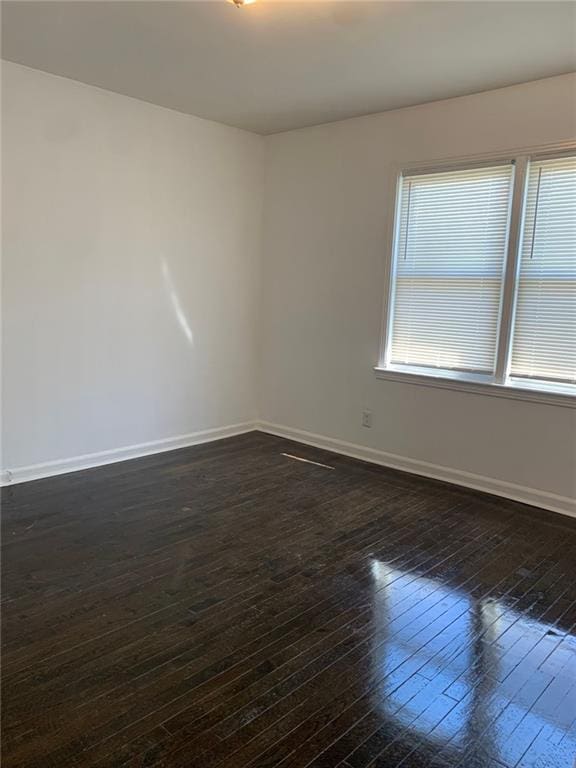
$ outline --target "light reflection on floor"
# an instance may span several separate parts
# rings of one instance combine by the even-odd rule
[[[375,558],[371,562],[375,632],[372,644],[373,703],[382,716],[384,729],[394,738],[406,738],[425,748],[427,754],[443,753],[454,765],[470,744],[481,744],[486,756],[509,766],[548,768],[572,765],[576,754],[576,688],[576,638],[562,629],[515,610],[513,599],[469,595],[464,589],[452,588],[441,581],[396,569]]]

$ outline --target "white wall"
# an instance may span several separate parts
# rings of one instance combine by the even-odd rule
[[[260,266],[262,139],[256,135],[184,115],[13,64],[3,63],[3,466],[12,469],[248,421],[256,416],[256,331]]]
[[[576,76],[564,76],[496,91],[267,137],[263,257],[265,290],[263,294],[261,416],[271,422],[413,459],[537,490],[566,497],[575,495],[576,411],[565,408],[377,380],[372,370],[378,359],[383,292],[387,209],[394,203],[389,193],[391,166],[399,162],[432,160],[566,140],[576,137]],[[371,430],[360,427],[363,407],[373,410],[374,425]]]
[[[3,66],[3,467],[14,469],[251,421],[258,415],[283,429],[301,430],[405,458],[408,467],[426,469],[424,462],[494,480],[496,490],[514,493],[507,483],[535,490],[535,500],[563,508],[556,498],[575,494],[576,412],[570,409],[376,380],[373,369],[378,357],[391,166],[401,161],[424,161],[571,139],[576,134],[575,77],[565,76],[478,95],[272,136],[266,139],[5,62]],[[360,427],[361,410],[373,410],[373,429]]]

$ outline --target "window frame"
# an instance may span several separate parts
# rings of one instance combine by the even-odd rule
[[[389,179],[388,199],[394,202],[388,209],[386,225],[387,230],[383,311],[378,363],[374,368],[377,378],[400,382],[550,404],[576,408],[576,392],[569,389],[570,385],[558,384],[537,380],[514,379],[509,376],[522,240],[529,165],[531,160],[550,159],[576,153],[576,143],[571,142],[525,147],[514,151],[450,158],[429,163],[415,162],[398,163],[392,167]],[[393,364],[389,363],[392,341],[395,283],[396,252],[398,247],[401,185],[403,176],[432,173],[502,164],[513,163],[513,172],[510,215],[499,312],[494,375],[470,374],[452,370]]]

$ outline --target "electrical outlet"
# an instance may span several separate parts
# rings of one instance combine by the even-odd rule
[[[365,409],[362,413],[362,426],[366,428],[371,428],[372,426],[372,411]]]

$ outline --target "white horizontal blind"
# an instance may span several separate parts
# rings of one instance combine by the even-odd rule
[[[513,183],[513,164],[490,166],[403,177],[401,181],[398,229],[396,244],[390,358],[392,364],[428,367],[483,373],[494,373],[502,283],[508,236],[510,202]]]
[[[568,383],[576,381],[576,157],[566,157],[531,162],[529,171],[516,306],[511,362],[511,376]]]

